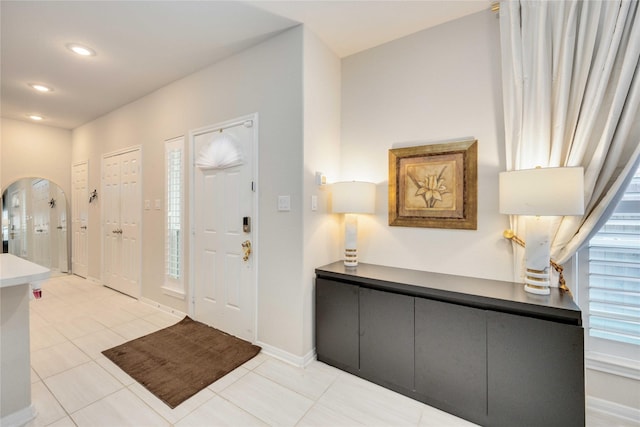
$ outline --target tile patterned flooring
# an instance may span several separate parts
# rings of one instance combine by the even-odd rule
[[[200,392],[172,410],[102,355],[101,351],[176,323],[180,318],[76,276],[60,276],[49,280],[43,286],[43,299],[30,301],[32,400],[39,415],[27,426],[102,426],[109,427],[132,426],[166,426],[187,427],[212,426],[424,426],[472,426],[470,423],[316,361],[302,370],[262,353]]]

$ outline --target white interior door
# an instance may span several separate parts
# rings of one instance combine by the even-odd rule
[[[253,177],[255,119],[224,125],[223,133],[230,136],[240,148],[244,163],[232,167],[206,170],[194,165],[194,190],[193,194],[195,243],[194,271],[195,295],[194,314],[196,319],[238,337],[255,342],[256,280],[254,272],[255,254],[246,255],[245,249],[254,243],[252,237],[256,235],[255,226],[257,222],[254,206]],[[214,141],[223,126],[216,126],[192,133],[192,153],[197,159],[202,150]],[[243,227],[244,221],[249,223],[248,230]]]
[[[33,255],[32,259],[34,263],[51,268],[51,253],[49,233],[50,221],[50,208],[49,204],[50,196],[49,180],[40,180],[33,182],[31,190],[33,223],[32,221],[33,233]]]
[[[59,271],[63,273],[69,273],[68,252],[68,233],[66,199],[64,192],[59,187],[55,186],[56,188],[52,190],[54,200],[56,201],[54,207],[52,207],[52,214],[51,223],[56,225],[57,239],[53,245],[52,243],[53,253],[57,254],[57,263]],[[55,232],[52,230],[51,235]]]
[[[72,245],[72,272],[77,275],[86,278],[88,274],[88,234],[87,230],[88,222],[88,162],[84,162],[73,165],[72,172],[73,185],[72,190],[72,234],[73,238]]]
[[[13,192],[10,197],[9,218],[9,253],[24,258],[27,256],[26,249],[26,229],[25,200],[25,190],[21,188]]]
[[[136,298],[140,297],[140,219],[141,215],[140,166],[140,150],[134,150],[120,154],[104,157],[103,162],[103,222],[104,284],[114,289]]]

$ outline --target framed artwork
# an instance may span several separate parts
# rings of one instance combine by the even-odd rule
[[[394,226],[477,230],[477,139],[447,143],[394,149],[389,149],[389,225]]]

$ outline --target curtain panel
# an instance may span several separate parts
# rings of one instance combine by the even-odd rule
[[[556,1],[522,0],[518,1],[502,1],[500,5],[500,22],[506,154],[506,169],[513,170],[547,167],[582,166],[584,170],[585,212],[583,216],[554,217],[551,257],[560,264],[568,260],[585,244],[607,219],[622,195],[636,168],[640,157],[640,14],[637,1]],[[523,273],[524,250],[514,244],[514,279],[520,281]],[[519,235],[524,235],[524,220],[512,215],[511,228]]]

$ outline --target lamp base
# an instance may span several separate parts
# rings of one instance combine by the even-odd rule
[[[539,295],[550,295],[550,289],[549,287],[534,285],[525,284],[524,286],[524,290],[530,293],[536,294]]]
[[[345,254],[344,265],[347,267],[357,267],[358,263],[357,254],[357,249],[345,249]]]
[[[548,268],[541,270],[536,270],[528,268],[527,267],[524,282],[525,280],[524,290],[530,293],[541,295],[550,295],[550,289],[549,272]]]

